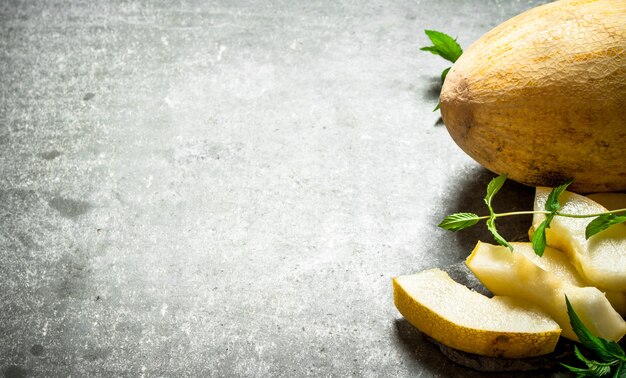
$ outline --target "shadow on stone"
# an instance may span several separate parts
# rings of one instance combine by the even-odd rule
[[[462,261],[442,268],[453,280],[479,293],[488,297],[492,297],[493,295],[474,275],[469,269],[463,260]]]
[[[83,300],[91,297],[92,293],[90,284],[91,282],[91,270],[89,267],[89,257],[82,251],[77,249],[72,252],[65,254],[57,263],[55,270],[58,274],[55,287],[58,295],[60,299],[74,298]]]
[[[83,359],[93,362],[94,361],[107,359],[111,354],[111,350],[104,347],[95,347],[93,346],[88,348],[86,352],[83,356]]]
[[[56,150],[52,150],[50,151],[44,152],[39,154],[39,156],[45,160],[52,160],[56,158],[61,155],[62,155],[62,153]]]
[[[4,377],[7,378],[24,378],[28,376],[27,371],[20,367],[16,365],[8,365],[4,371]]]
[[[70,199],[57,196],[53,198],[48,202],[51,207],[59,212],[62,217],[69,218],[75,218],[88,212],[93,206],[89,202],[77,200]]]
[[[416,366],[420,367],[420,373],[424,367],[438,376],[472,378],[485,377],[487,372],[490,378],[554,377],[559,376],[559,362],[565,361],[570,362],[567,358],[571,355],[571,343],[567,341],[559,342],[555,352],[547,356],[522,359],[509,359],[480,356],[456,350],[443,345],[413,327],[405,318],[395,319],[396,334],[405,350],[415,358]]]
[[[481,373],[470,370],[451,361],[442,354],[437,346],[434,344],[423,334],[412,325],[405,318],[395,319],[395,333],[401,345],[405,351],[413,357],[412,360],[416,375],[425,371],[432,372],[436,376],[456,377],[475,378],[482,377]]]
[[[424,98],[430,100],[434,100],[433,109],[434,109],[439,98],[441,93],[442,85],[441,78],[438,76],[434,76],[429,78],[429,82],[426,90],[424,94]]]

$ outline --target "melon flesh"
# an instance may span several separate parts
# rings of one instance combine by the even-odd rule
[[[478,242],[471,255],[467,258],[466,263],[469,268],[480,281],[495,295],[510,296],[528,301],[539,306],[551,316],[562,328],[562,336],[573,340],[577,340],[570,323],[566,307],[565,296],[567,295],[574,309],[581,320],[593,334],[609,340],[618,341],[626,334],[626,323],[620,315],[615,311],[601,291],[594,287],[580,287],[569,283],[554,274],[542,269],[522,254],[510,251],[505,247]]]
[[[585,237],[585,228],[592,218],[574,218],[555,216],[552,221],[550,228],[546,229],[546,237],[547,245],[565,252],[574,266],[585,281],[595,286],[623,292],[626,291],[626,224],[617,224],[593,236],[588,241]],[[608,210],[587,197],[566,191],[558,198],[561,205],[559,212],[578,215],[603,213]],[[534,210],[543,210],[551,188],[537,187],[534,206]],[[534,214],[533,219],[533,226],[535,230],[546,217],[541,214]]]
[[[523,255],[539,267],[544,270],[554,274],[565,282],[580,287],[590,286],[590,284],[583,279],[572,264],[566,254],[554,248],[546,247],[544,253],[540,258],[534,251],[531,243],[527,242],[512,242],[510,244],[514,247],[514,252]],[[626,315],[626,296],[624,292],[598,288],[603,292],[613,308],[622,316]]]

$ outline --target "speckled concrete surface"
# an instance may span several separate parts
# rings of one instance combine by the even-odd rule
[[[240,1],[124,1],[2,1],[0,9],[0,368],[5,377],[48,376],[194,376],[291,377],[310,376],[479,377],[484,375],[454,365],[399,316],[392,303],[391,277],[463,260],[478,238],[490,239],[482,228],[452,235],[435,227],[447,212],[482,209],[483,190],[491,176],[458,150],[433,111],[443,59],[418,51],[427,41],[422,31],[431,27],[457,36],[464,47],[498,23],[542,1]],[[527,208],[532,201],[531,189],[507,184],[498,200],[508,208]],[[528,218],[503,223],[502,230],[511,239],[524,237]]]

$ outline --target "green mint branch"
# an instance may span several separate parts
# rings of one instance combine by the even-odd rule
[[[546,231],[555,217],[584,218],[594,218],[586,227],[585,235],[587,239],[596,234],[612,226],[626,221],[626,212],[626,208],[593,214],[567,214],[559,211],[561,207],[558,198],[573,181],[569,181],[552,189],[547,199],[543,210],[531,211],[520,211],[496,213],[491,206],[492,199],[506,181],[506,175],[501,175],[491,180],[487,188],[487,194],[484,200],[489,210],[489,215],[481,216],[470,212],[456,213],[448,216],[437,226],[450,231],[459,231],[475,225],[481,220],[485,220],[488,228],[498,243],[507,247],[512,250],[512,246],[498,233],[495,221],[499,218],[518,215],[541,214],[546,216],[542,223],[536,228],[532,238],[533,249],[537,255],[542,256],[546,246]]]

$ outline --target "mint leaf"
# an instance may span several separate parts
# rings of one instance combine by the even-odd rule
[[[565,367],[570,371],[576,374],[576,377],[579,378],[596,377],[589,369],[579,368],[568,365],[567,364],[561,363],[561,365]]]
[[[614,375],[612,376],[615,378],[626,378],[626,362],[621,362],[617,367],[617,368]]]
[[[582,322],[575,312],[566,294],[565,298],[568,316],[569,316],[570,322],[574,332],[577,336],[582,344],[593,351],[603,354],[603,346],[599,338],[592,334]]]
[[[594,219],[586,226],[585,235],[586,239],[588,239],[592,236],[612,226],[612,225],[619,224],[626,221],[626,215],[617,215],[611,213],[607,214],[604,214]]]
[[[433,44],[432,46],[426,46],[421,48],[422,51],[427,51],[440,56],[449,61],[454,63],[462,55],[463,51],[462,49],[455,39],[444,33],[432,30],[425,30],[425,33]],[[451,67],[448,67],[442,71],[440,76],[443,83]],[[434,112],[440,109],[440,102],[438,102],[436,107],[432,110]]]
[[[551,216],[548,216],[536,229],[534,232],[531,240],[533,249],[536,255],[541,256],[544,254],[547,243],[546,238],[546,228],[549,227],[549,223],[551,219]]]
[[[507,176],[508,175],[504,174],[499,176],[492,179],[488,184],[486,197],[483,199],[489,208],[491,213],[493,213],[493,209],[491,207],[491,203],[492,199],[495,195],[501,188],[506,180]]]
[[[601,343],[602,343],[604,348],[607,352],[609,354],[616,359],[626,362],[626,355],[624,351],[621,346],[617,343],[613,341],[607,340],[600,338]]]
[[[552,189],[547,198],[544,209],[553,213],[558,211],[561,207],[558,200],[560,195],[565,191],[568,186],[572,184],[573,180],[570,179],[566,182]]]
[[[579,360],[583,361],[587,366],[589,370],[596,376],[601,377],[609,374],[611,370],[611,366],[615,364],[615,361],[609,362],[599,362],[587,359],[580,351],[575,345],[575,354]]]
[[[532,240],[533,251],[539,256],[542,256],[545,250],[547,242],[546,241],[546,229],[550,228],[550,223],[561,207],[559,200],[560,195],[565,191],[568,186],[572,184],[573,180],[570,180],[552,189],[547,198],[544,207],[545,210],[550,212],[550,214],[546,216],[545,220],[538,226],[533,235]]]
[[[444,229],[452,231],[458,231],[472,226],[479,222],[479,218],[477,214],[471,213],[458,213],[447,216],[438,226]]]
[[[626,355],[623,349],[616,342],[600,338],[592,334],[581,321],[575,312],[567,296],[565,296],[567,310],[571,325],[574,331],[582,345],[591,350],[601,361],[591,360],[585,357],[576,346],[574,351],[579,360],[583,361],[587,367],[587,369],[578,368],[563,364],[560,364],[575,373],[577,377],[601,377],[608,376],[615,365],[616,368],[612,378],[626,378],[625,366],[626,362]]]
[[[424,46],[426,47],[421,47],[420,50],[425,51],[427,51],[432,53],[435,55],[440,55],[439,52],[438,48],[434,46]]]
[[[571,325],[580,342],[587,348],[594,352],[598,357],[604,361],[611,361],[616,359],[620,359],[622,358],[613,351],[615,350],[608,350],[606,345],[611,345],[610,349],[613,349],[612,342],[600,338],[592,334],[581,321],[575,312],[567,296],[565,296],[567,310]],[[618,345],[617,347],[621,349]]]
[[[610,374],[611,370],[612,364],[599,363],[595,363],[590,366],[589,369],[594,372],[597,376],[601,377]]]
[[[428,36],[433,45],[420,48],[423,51],[428,51],[445,59],[454,63],[462,55],[463,51],[454,38],[444,33],[432,30],[425,30],[426,35]]]
[[[448,73],[451,68],[452,67],[447,67],[449,68],[444,69],[441,74],[441,79],[442,83],[444,82],[446,77]]]

